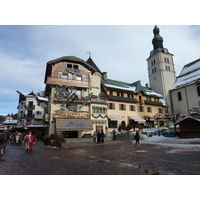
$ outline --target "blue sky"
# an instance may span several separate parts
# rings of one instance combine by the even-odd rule
[[[91,57],[102,72],[107,72],[108,78],[118,80],[125,81],[131,83],[140,80],[143,85],[148,84],[147,64],[146,60],[153,47],[152,42],[154,25],[120,25],[116,26],[86,25],[64,25],[34,26],[36,25],[28,26],[25,25],[15,26],[10,25],[6,26],[1,25],[0,28],[0,66],[1,64],[0,85],[1,90],[0,99],[0,115],[5,115],[17,112],[18,96],[17,90],[26,93],[33,91],[36,92],[44,90],[44,76],[47,62],[60,57],[72,55],[87,60],[88,56],[87,52],[91,52]],[[197,59],[200,57],[199,51],[200,41],[200,26],[157,25],[160,29],[160,34],[164,40],[163,46],[168,48],[169,52],[174,54],[174,60],[177,76],[184,65]]]
[[[31,9],[14,9],[17,4],[13,0],[12,9],[8,0],[5,4],[5,8],[12,12],[14,17],[4,20],[8,10],[4,9],[0,14],[0,54],[0,64],[1,68],[0,79],[0,115],[5,115],[13,113],[17,113],[18,99],[19,95],[16,91],[20,91],[25,93],[43,91],[45,87],[44,82],[44,76],[47,62],[60,57],[73,55],[82,59],[87,60],[89,56],[87,52],[91,52],[91,56],[93,60],[102,72],[107,72],[108,78],[127,82],[131,83],[140,80],[143,85],[148,84],[147,64],[146,60],[153,47],[151,42],[153,37],[153,29],[156,23],[160,29],[160,34],[164,40],[163,44],[174,56],[174,60],[177,77],[184,65],[197,59],[200,57],[199,49],[200,43],[200,26],[184,25],[185,22],[189,24],[188,18],[183,22],[173,19],[179,13],[170,13],[171,18],[167,24],[172,24],[176,23],[182,25],[164,25],[169,16],[163,16],[157,20],[152,20],[157,14],[147,10],[143,9],[148,19],[141,20],[142,12],[138,11],[134,8],[134,13],[129,14],[133,8],[126,6],[126,13],[122,6],[116,3],[114,10],[112,2],[106,1],[106,8],[104,7],[105,1],[96,4],[92,1],[81,1],[71,2],[68,6],[72,8],[79,2],[79,6],[76,7],[76,12],[72,9],[68,10],[64,7],[49,3],[47,11],[45,14],[46,3],[39,8],[34,0]],[[167,4],[165,8],[170,10],[171,4]],[[99,9],[91,9],[88,5],[92,6]],[[182,12],[189,8],[182,7]],[[141,1],[138,6],[143,6]],[[196,7],[192,7],[195,12]],[[174,7],[171,11],[175,11]]]

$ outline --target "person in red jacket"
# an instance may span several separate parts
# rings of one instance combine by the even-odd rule
[[[33,144],[35,140],[35,138],[32,133],[33,132],[29,132],[29,151],[32,151],[33,147]]]

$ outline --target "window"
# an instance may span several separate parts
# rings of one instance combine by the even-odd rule
[[[99,109],[100,108],[96,107],[96,113],[99,113]]]
[[[74,65],[74,69],[78,69],[79,68],[78,65]]]
[[[163,113],[163,112],[162,108],[158,108],[158,113]]]
[[[41,111],[37,111],[36,114],[37,115],[41,115],[42,114]]]
[[[169,63],[169,58],[167,58],[167,63]]]
[[[116,110],[115,109],[115,104],[113,103],[108,103],[108,109]]]
[[[124,104],[119,104],[119,110],[126,110],[126,105]]]
[[[154,69],[155,73],[156,71],[156,66]]]
[[[138,110],[139,112],[143,112],[144,111],[143,106],[138,106]]]
[[[77,107],[76,109],[76,106],[68,106],[69,110],[72,111],[76,111]]]
[[[113,91],[109,91],[109,94],[112,95],[113,95]]]
[[[152,108],[150,107],[145,108],[147,109],[147,112],[151,113],[152,112]]]
[[[134,105],[130,105],[129,109],[131,110],[129,111],[136,111],[135,106]]]
[[[197,87],[197,93],[199,97],[200,95],[200,86]]]
[[[154,73],[154,69],[152,69],[152,73]]]
[[[178,101],[181,101],[182,99],[182,97],[181,92],[178,92]]]
[[[95,113],[95,107],[92,107],[92,113]]]
[[[67,68],[72,68],[72,64],[67,64]]]
[[[62,62],[62,67],[68,68],[67,67],[67,63]]]
[[[117,92],[117,96],[120,96],[120,92]]]

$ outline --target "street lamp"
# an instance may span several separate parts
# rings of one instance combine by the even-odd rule
[[[160,136],[159,123],[158,124],[159,120],[160,118],[161,120],[161,116],[159,114],[155,114],[157,115],[154,115],[155,120],[156,119],[158,127],[158,135]]]

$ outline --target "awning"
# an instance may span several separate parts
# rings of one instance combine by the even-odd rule
[[[143,122],[147,121],[145,120],[139,116],[129,116],[130,118],[136,121]]]
[[[89,130],[93,130],[93,128],[92,121],[88,118],[56,118],[56,130],[59,131],[74,131]]]
[[[126,120],[122,118],[118,115],[108,115],[108,118],[112,121],[123,121]]]

